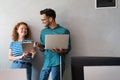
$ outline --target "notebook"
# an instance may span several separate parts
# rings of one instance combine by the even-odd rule
[[[33,44],[32,42],[23,42],[22,45],[23,52],[28,51],[32,49],[34,49]]]
[[[27,80],[26,71],[26,69],[7,69],[3,70],[0,70],[0,80]]]
[[[67,34],[60,34],[56,35],[46,35],[45,38],[45,49],[50,49],[57,48],[60,49],[58,48],[68,49],[69,37],[69,35]]]

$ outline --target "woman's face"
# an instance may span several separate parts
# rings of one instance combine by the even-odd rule
[[[17,32],[19,36],[23,36],[23,38],[26,34],[27,36],[27,26],[23,24],[22,24],[18,27]]]

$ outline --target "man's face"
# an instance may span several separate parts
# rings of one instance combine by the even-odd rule
[[[45,26],[49,26],[51,22],[50,21],[49,17],[48,17],[44,14],[41,15],[41,20],[44,25]]]

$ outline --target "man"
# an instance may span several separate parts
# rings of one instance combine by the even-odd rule
[[[55,35],[53,34],[67,34],[71,35],[70,34],[69,30],[68,30],[56,23],[55,18],[56,18],[56,14],[54,10],[49,8],[45,9],[40,11],[41,20],[45,27],[41,32],[40,37],[40,44],[39,46],[40,50],[44,51],[44,62],[43,67],[40,74],[40,80],[48,80],[48,78],[51,71],[52,75],[52,80],[60,80],[60,55],[62,58],[62,75],[65,69],[65,57],[67,53],[71,50],[71,48],[70,39],[69,42],[68,49],[51,49],[53,50],[44,49],[45,41],[45,35],[51,34]]]

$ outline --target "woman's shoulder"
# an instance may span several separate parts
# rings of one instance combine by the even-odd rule
[[[21,42],[15,41],[11,41],[13,42],[10,42],[11,47],[12,45],[16,45],[20,43]]]
[[[11,43],[13,44],[14,43],[19,43],[19,41],[12,41]]]

